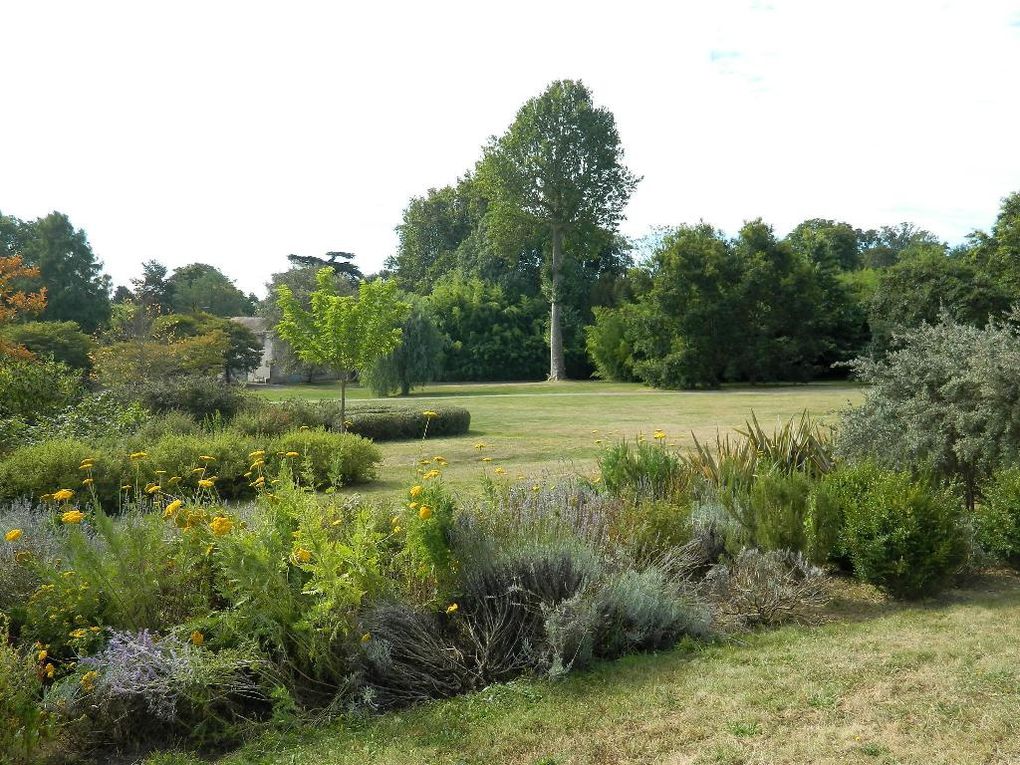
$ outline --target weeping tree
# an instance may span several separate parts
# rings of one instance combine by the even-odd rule
[[[437,379],[442,370],[442,361],[444,337],[421,299],[415,301],[403,325],[400,344],[389,353],[379,358],[370,368],[363,370],[360,376],[362,384],[368,384],[377,395],[387,396],[394,392],[406,397],[414,387],[420,386]]]
[[[593,229],[616,231],[629,198],[639,180],[623,164],[623,151],[613,114],[607,109],[594,107],[590,90],[581,81],[556,81],[541,95],[524,104],[506,134],[489,142],[478,170],[478,180],[491,202],[488,214],[491,233],[509,238],[523,228],[544,228],[549,232],[550,245],[547,263],[547,293],[550,306],[550,381],[566,378],[563,344],[562,281],[565,258],[570,255],[563,242]]]
[[[310,310],[303,309],[288,285],[280,285],[277,290],[277,303],[282,317],[276,327],[277,334],[289,343],[303,362],[329,368],[337,375],[341,388],[341,427],[346,428],[346,388],[358,370],[368,369],[380,356],[388,355],[401,341],[401,327],[411,307],[399,299],[396,284],[390,280],[377,279],[371,282],[361,282],[356,296],[338,294],[334,271],[326,266],[316,274],[317,289],[310,294]]]

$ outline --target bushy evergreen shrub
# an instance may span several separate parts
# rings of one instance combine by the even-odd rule
[[[1020,565],[1020,467],[1008,467],[995,472],[982,488],[983,499],[976,509],[975,522],[977,541],[983,550],[992,555],[1015,566]]]
[[[856,496],[843,495],[842,511],[844,519],[841,540],[856,577],[900,598],[916,598],[934,594],[947,585],[966,559],[968,554],[966,536],[963,532],[964,510],[962,501],[952,490],[932,485],[929,481],[904,472],[881,471],[866,466],[845,468],[849,471],[863,470],[867,477],[863,494]]]

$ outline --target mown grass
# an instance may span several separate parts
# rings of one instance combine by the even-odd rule
[[[848,384],[823,384],[727,388],[715,391],[661,391],[634,384],[587,381],[555,383],[449,384],[429,386],[408,399],[387,399],[392,403],[424,408],[446,405],[465,406],[472,414],[471,432],[466,436],[382,444],[384,458],[379,481],[358,490],[364,493],[393,493],[412,480],[418,457],[441,455],[451,462],[443,476],[449,483],[469,491],[476,491],[481,474],[502,465],[510,478],[549,480],[571,473],[591,474],[600,447],[615,440],[665,430],[669,441],[680,448],[690,446],[692,432],[700,439],[713,439],[717,431],[726,432],[744,424],[753,409],[764,426],[805,412],[828,419],[835,411],[862,398],[861,388]],[[312,400],[336,397],[339,389],[331,384],[258,389],[258,394],[273,400],[290,397]],[[369,392],[356,389],[356,397],[365,401]],[[485,449],[475,449],[476,443],[485,443]]]
[[[555,765],[654,763],[732,765],[758,763],[922,763],[929,764],[1020,763],[1020,579],[1001,572],[929,603],[907,606],[886,602],[864,587],[848,586],[821,626],[793,627],[747,635],[720,645],[685,644],[661,655],[633,656],[557,682],[529,680],[491,688],[473,695],[379,716],[350,717],[325,727],[261,738],[222,760],[220,765],[474,764]]]

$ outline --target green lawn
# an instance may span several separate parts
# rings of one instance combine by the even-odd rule
[[[675,763],[732,765],[758,763],[922,763],[927,764],[1020,763],[1020,583],[1013,574],[997,574],[929,603],[909,607],[886,602],[864,587],[846,585],[822,626],[794,627],[749,635],[715,646],[686,645],[659,655],[633,656],[557,682],[520,681],[460,698],[381,716],[340,720],[328,727],[305,729],[291,738],[275,736],[256,741],[222,761],[221,765],[338,765],[370,763],[381,765],[552,764]]]
[[[599,447],[618,439],[665,429],[669,442],[682,448],[690,444],[692,431],[699,439],[714,438],[717,429],[724,432],[742,425],[753,410],[764,425],[794,416],[805,410],[822,417],[862,398],[860,388],[847,384],[730,388],[717,391],[660,391],[638,385],[591,381],[555,383],[447,384],[430,386],[407,399],[387,399],[391,402],[426,408],[445,405],[465,406],[472,414],[471,432],[468,436],[381,444],[384,456],[380,480],[359,490],[365,493],[389,493],[404,487],[413,477],[418,457],[441,455],[451,462],[443,477],[454,485],[475,488],[482,471],[502,466],[511,478],[547,480],[570,473],[591,473]],[[337,385],[302,385],[259,389],[257,393],[274,401],[289,397],[316,400],[338,397]],[[351,396],[360,401],[368,400],[368,392],[356,388]],[[493,458],[491,463],[479,462],[485,456]],[[476,443],[485,443],[485,449],[475,449]]]

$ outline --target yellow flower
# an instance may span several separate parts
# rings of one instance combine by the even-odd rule
[[[393,529],[393,533],[400,533],[402,529],[401,528],[399,525],[395,525]]]
[[[500,466],[495,469],[495,473],[498,475],[504,475],[507,473],[506,469]]]
[[[146,452],[142,451],[130,453],[129,458],[136,461],[139,460],[144,459],[148,456]]]
[[[20,529],[16,528],[12,529],[5,533],[4,537],[5,541],[10,542],[14,542],[21,538],[24,532]]]
[[[310,430],[310,426],[304,425],[303,425],[299,427],[299,431],[308,431]]]
[[[264,460],[260,459],[256,459],[250,467],[250,471],[254,471],[264,466],[265,464]]]
[[[486,448],[486,444],[482,442],[479,442],[474,444],[474,448],[480,450]]]
[[[431,419],[439,416],[438,413],[432,410],[424,410],[422,413],[424,416]]]
[[[433,469],[426,472],[423,476],[423,480],[428,480],[439,477],[441,473],[438,469]]]
[[[293,451],[288,451],[285,456],[289,458],[295,458],[299,456],[299,452]]]
[[[94,479],[90,477],[83,480],[82,483],[83,486],[90,486],[94,483]]]
[[[660,429],[656,429],[653,434],[653,438],[657,440],[662,440],[666,438],[666,433]]]
[[[54,678],[55,674],[55,666],[51,663],[47,663],[45,667],[45,671],[46,677],[50,679]]]
[[[191,643],[196,646],[202,646],[204,643],[204,635],[201,631],[196,630],[191,633],[190,638]]]
[[[62,522],[66,524],[78,524],[85,518],[85,514],[77,509],[73,509],[62,514],[61,517]]]
[[[540,485],[535,483],[532,487],[532,491],[536,493],[540,491],[541,489]]]
[[[69,500],[74,497],[74,492],[69,489],[60,489],[52,495],[53,500],[60,502],[64,502]]]
[[[203,467],[201,468],[195,468],[191,470],[192,474],[204,474],[205,472],[205,468]]]
[[[209,462],[217,461],[216,460],[216,458],[212,456],[206,455],[202,455],[199,457],[200,461]]]
[[[419,503],[415,502],[411,502],[407,504],[408,509],[414,510],[418,508],[419,507]]]
[[[94,671],[88,671],[82,675],[80,683],[86,692],[90,692],[94,689],[96,680],[98,679],[98,672]]]
[[[209,524],[210,528],[215,535],[220,536],[224,535],[230,532],[234,524],[233,520],[225,516],[215,516]]]
[[[79,470],[85,471],[93,469],[94,466],[92,462],[84,462],[80,465]]]
[[[215,479],[215,477],[205,479],[201,479],[198,481],[198,485],[200,488],[209,489],[213,488]]]
[[[297,562],[302,563],[309,563],[312,557],[312,552],[306,549],[300,547],[294,551],[294,558]]]
[[[128,491],[133,487],[129,484],[126,484],[121,486],[121,490]]]
[[[399,516],[393,516],[391,519],[391,525],[396,526],[399,524]]]
[[[161,487],[157,484],[152,484],[145,487],[147,488],[145,490],[149,495],[154,494],[160,491]]]
[[[421,520],[428,520],[432,515],[433,510],[429,507],[424,505],[419,509],[418,515]]]
[[[255,460],[260,459],[264,457],[266,452],[263,450],[254,451],[248,455],[249,460]]]
[[[448,614],[453,614],[458,611],[459,607],[457,603],[452,603],[444,610]]]
[[[46,660],[48,656],[48,652],[45,650],[40,650],[37,655],[37,661],[41,663]]]
[[[170,518],[174,516],[177,512],[183,505],[183,500],[177,499],[167,505],[165,509],[163,514],[165,518]]]
[[[410,489],[409,493],[412,498],[416,498],[421,494],[423,490],[423,486],[419,485],[415,485]]]
[[[168,472],[165,470],[154,470],[155,474],[159,476],[165,475]]]
[[[76,639],[81,639],[85,637],[89,632],[84,628],[79,628],[69,633],[69,637]]]
[[[361,643],[368,643],[371,639],[371,635],[368,631],[361,636]]]
[[[442,456],[434,456],[434,462],[440,465],[444,466],[448,465],[448,461]]]
[[[492,460],[494,459],[490,457],[484,457],[479,460],[486,463],[493,461]]]

